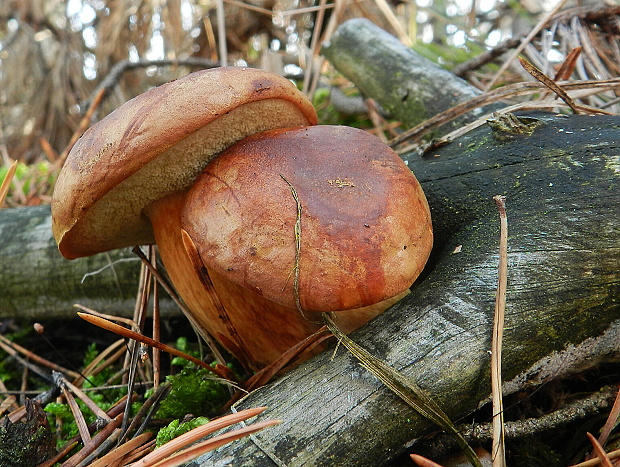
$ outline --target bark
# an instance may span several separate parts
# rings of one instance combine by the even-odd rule
[[[327,44],[323,45],[322,52],[335,68],[352,81],[363,94],[374,99],[395,118],[399,120],[407,127],[412,127],[443,111],[481,94],[478,89],[410,49],[404,46],[396,38],[366,19],[360,18],[347,21],[340,26]],[[446,133],[476,118],[472,115],[462,117],[441,128],[441,133]],[[490,106],[480,110],[479,114],[491,111],[496,106]]]
[[[499,217],[491,197],[498,194],[506,195],[509,227],[509,291],[504,342],[503,375],[506,393],[525,389],[619,356],[620,328],[620,258],[618,213],[620,209],[620,117],[560,116],[537,114],[533,133],[515,135],[485,126],[423,158],[412,156],[407,161],[425,189],[434,217],[436,245],[427,276],[414,288],[411,295],[352,336],[358,343],[419,383],[454,420],[471,412],[489,396],[489,353],[497,276]],[[406,443],[423,435],[432,427],[363,369],[345,350],[339,349],[334,358],[329,350],[247,397],[236,407],[269,406],[262,418],[280,418],[284,423],[255,435],[258,441],[241,440],[188,465],[273,466],[275,457],[288,466],[345,465],[380,466],[398,454]]]
[[[99,311],[120,316],[132,316],[138,285],[140,261],[130,250],[120,250],[91,257],[68,261],[60,255],[51,233],[51,214],[48,206],[0,210],[0,319],[13,318],[28,319],[65,318],[76,314],[72,304],[78,303]],[[164,296],[161,304],[163,314],[181,314],[171,300]]]

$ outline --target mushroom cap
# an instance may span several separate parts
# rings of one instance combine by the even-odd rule
[[[62,254],[71,259],[123,247],[154,242],[153,230],[144,210],[151,202],[188,187],[210,159],[227,147],[250,134],[270,129],[317,124],[317,117],[313,106],[289,80],[269,72],[250,68],[227,67],[200,71],[150,90],[127,102],[86,131],[72,149],[57,180],[52,201],[52,230]]]
[[[249,288],[278,303],[292,308],[296,307],[295,270],[298,265],[298,297],[303,310],[320,311],[336,311],[367,306],[399,294],[410,287],[425,265],[432,246],[432,226],[428,204],[418,181],[397,154],[376,137],[359,129],[331,126],[274,130],[252,135],[230,147],[208,165],[187,194],[181,224],[193,241],[204,264],[236,283]]]

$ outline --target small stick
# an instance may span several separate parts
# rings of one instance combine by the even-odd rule
[[[227,66],[228,62],[227,42],[226,35],[226,24],[223,0],[216,0],[216,14],[218,29],[219,62],[221,66]]]
[[[161,324],[160,317],[159,294],[159,290],[157,281],[153,281],[153,316],[152,333],[154,341],[161,341],[161,335],[160,329]],[[154,390],[158,388],[160,384],[161,374],[161,350],[155,347],[154,347],[152,351],[153,381]]]
[[[83,392],[79,388],[75,386],[65,378],[62,374],[58,373],[54,373],[53,375],[56,383],[62,390],[66,389],[70,391],[78,397],[98,418],[107,422],[111,421],[111,417]]]
[[[503,333],[506,302],[507,274],[507,220],[505,204],[505,197],[498,195],[493,198],[497,206],[500,217],[500,241],[498,285],[496,296],[493,332],[491,350],[492,355],[491,362],[491,383],[493,414],[492,424],[493,428],[493,440],[492,457],[493,467],[502,467],[506,466],[505,455],[504,428],[501,371],[501,352]]]
[[[207,344],[209,348],[219,363],[225,367],[226,361],[219,351],[215,342],[202,326],[199,325],[193,317],[192,313],[177,295],[174,289],[154,267],[146,257],[139,247],[135,247],[132,251],[137,255],[151,272],[167,293],[172,299],[178,307],[182,310],[184,315],[188,318],[193,327]],[[182,230],[182,234],[185,243],[186,237],[190,240],[186,232]],[[216,296],[210,295],[215,300]]]
[[[461,103],[430,118],[389,141],[388,145],[392,148],[408,140],[418,141],[427,133],[434,128],[452,120],[457,117],[480,107],[511,97],[517,97],[539,92],[547,87],[538,82],[520,82],[494,89]],[[595,80],[575,81],[564,84],[563,89],[567,91],[582,90],[593,93],[597,91],[601,92],[617,88],[620,84],[620,78],[612,78],[605,80]],[[578,106],[581,110],[584,106]]]
[[[73,467],[77,465],[82,461],[102,443],[106,439],[110,436],[115,429],[119,427],[122,417],[122,413],[113,419],[109,424],[102,429],[92,438],[90,442],[86,445],[78,452],[60,466],[63,467]]]
[[[600,463],[600,459],[598,457],[581,463],[572,465],[571,467],[595,467],[601,465]],[[611,460],[620,458],[620,449],[619,449],[606,454],[607,458]]]
[[[75,399],[71,393],[66,386],[60,385],[63,394],[67,402],[76,422],[81,439],[84,446],[87,446],[91,441],[90,433],[87,424],[81,411]]]
[[[47,158],[49,162],[54,163],[58,160],[59,156],[58,154],[53,148],[49,142],[45,137],[41,137],[39,140],[40,145]]]

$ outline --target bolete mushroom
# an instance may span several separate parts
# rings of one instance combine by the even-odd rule
[[[195,73],[149,91],[128,102],[89,129],[74,146],[57,181],[52,204],[53,232],[63,256],[75,258],[121,247],[157,242],[161,257],[175,288],[191,310],[193,320],[250,368],[259,369],[320,327],[312,320],[322,311],[339,311],[337,320],[346,331],[356,328],[405,292],[424,266],[432,245],[432,230],[428,206],[418,182],[400,158],[375,136],[346,127],[315,126],[317,119],[311,104],[288,80],[263,71],[244,68],[222,68]]]
[[[254,134],[236,143],[210,162],[195,182],[184,200],[182,227],[210,277],[217,277],[216,289],[231,282],[243,288],[246,301],[267,300],[279,304],[249,311],[227,303],[236,294],[220,293],[224,307],[241,315],[232,317],[239,340],[262,344],[253,349],[253,358],[265,364],[285,350],[292,326],[302,327],[318,312],[335,312],[335,320],[346,333],[365,323],[406,292],[423,269],[432,247],[432,227],[428,205],[419,183],[401,159],[377,137],[359,129],[333,126],[314,126],[291,129],[280,129]]]

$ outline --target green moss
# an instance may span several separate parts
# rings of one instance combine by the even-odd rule
[[[203,368],[198,369],[184,368],[179,374],[168,376],[167,380],[172,386],[170,394],[163,400],[156,416],[160,418],[182,418],[188,414],[196,416],[211,416],[228,399],[229,394],[225,386],[214,379],[209,371]]]
[[[209,419],[205,417],[198,417],[183,423],[179,420],[173,420],[170,424],[159,431],[156,438],[156,447],[159,447],[177,437],[209,422]]]
[[[457,47],[434,41],[430,43],[417,42],[413,49],[417,53],[422,56],[429,59],[435,63],[439,63],[444,68],[450,70],[460,63],[463,63],[477,56],[486,50],[478,44],[472,41],[467,41],[463,46]]]

